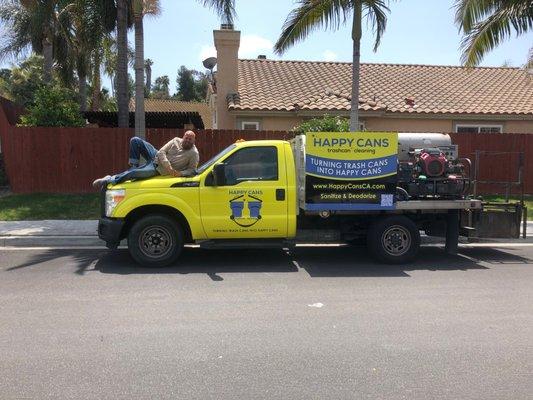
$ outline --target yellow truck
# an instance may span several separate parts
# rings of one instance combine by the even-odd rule
[[[459,159],[448,135],[424,134],[366,133],[314,133],[298,136],[292,142],[276,140],[240,141],[229,146],[197,169],[195,177],[180,177],[160,176],[144,180],[130,181],[103,188],[101,217],[98,228],[99,236],[110,249],[116,249],[122,239],[127,239],[130,255],[141,265],[160,267],[170,265],[177,260],[185,244],[198,244],[203,248],[259,248],[290,247],[299,242],[363,242],[378,260],[388,263],[406,263],[416,258],[420,243],[420,230],[429,235],[446,237],[446,252],[456,253],[459,235],[486,237],[476,226],[491,227],[494,221],[506,222],[507,229],[494,235],[501,237],[519,237],[523,209],[484,211],[482,201],[468,197],[471,182],[468,160]]]

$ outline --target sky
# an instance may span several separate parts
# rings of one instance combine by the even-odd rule
[[[391,0],[387,29],[377,52],[373,52],[374,37],[370,26],[363,31],[361,62],[448,65],[460,65],[460,49],[461,37],[454,23],[454,0]],[[203,7],[200,0],[160,0],[162,8],[161,16],[145,18],[145,57],[153,60],[153,81],[157,76],[166,75],[170,77],[172,92],[175,91],[177,70],[182,64],[192,69],[203,70],[202,59],[216,55],[213,44],[213,29],[220,27],[220,20],[211,9]],[[240,58],[255,58],[261,53],[272,59],[326,61],[352,61],[352,43],[349,23],[336,31],[315,30],[305,41],[298,43],[281,57],[273,54],[272,48],[280,34],[284,21],[295,5],[295,0],[236,0],[237,19],[234,28],[241,31]],[[505,63],[518,67],[525,63],[529,49],[533,47],[533,32],[517,37],[513,36],[485,57],[482,66],[501,66]],[[109,86],[109,80],[105,79],[103,84]],[[133,37],[130,33],[130,41],[133,46]]]

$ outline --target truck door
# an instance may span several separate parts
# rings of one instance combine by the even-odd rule
[[[200,186],[200,197],[201,217],[204,228],[208,238],[213,239],[280,238],[287,237],[288,227],[287,179],[284,160],[284,147],[280,145],[259,145],[240,148],[219,162],[225,163],[226,184],[215,186],[212,173],[207,174]]]

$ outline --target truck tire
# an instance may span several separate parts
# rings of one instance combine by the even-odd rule
[[[183,248],[183,232],[178,223],[168,216],[156,214],[157,215],[148,215],[143,217],[134,223],[129,232],[128,237],[128,246],[130,254],[136,262],[146,267],[166,267],[173,263],[179,256]]]
[[[391,264],[401,264],[413,261],[418,252],[420,245],[420,234],[417,226],[412,220],[404,216],[390,216],[381,219],[372,224],[367,233],[367,245],[370,252],[375,258],[384,263]]]

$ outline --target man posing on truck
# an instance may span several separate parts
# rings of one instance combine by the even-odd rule
[[[116,175],[108,175],[102,178],[97,179],[93,182],[93,186],[100,189],[103,185],[107,185],[108,183],[117,184],[127,180],[136,179],[144,179],[159,175],[169,175],[177,177],[194,175],[199,161],[199,153],[195,145],[195,133],[191,131],[186,131],[182,138],[177,137],[171,140],[158,151],[149,143],[137,137],[133,137],[130,141],[130,150],[129,163],[131,168],[126,171]],[[146,161],[145,165],[139,167],[140,159],[141,155]]]

